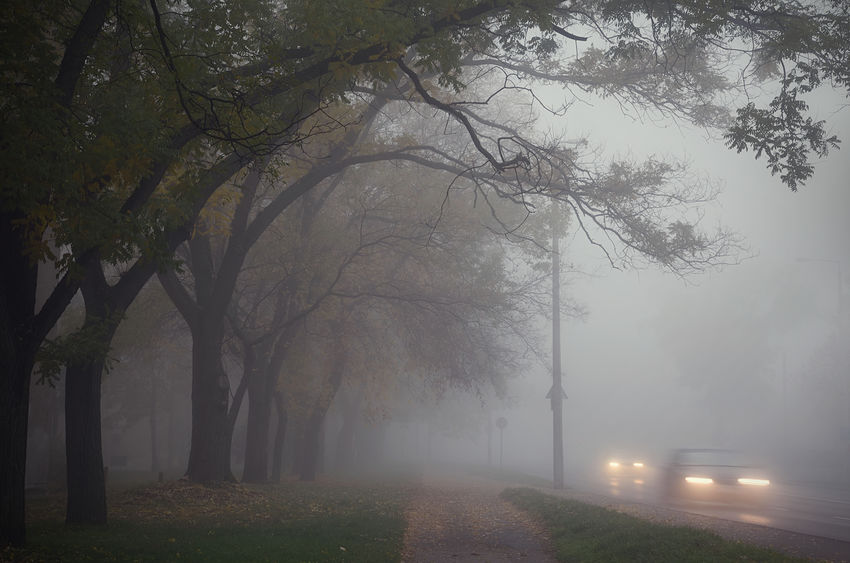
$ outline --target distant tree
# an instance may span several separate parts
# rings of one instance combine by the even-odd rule
[[[155,472],[170,468],[161,455],[163,448],[159,430],[162,426],[162,415],[171,409],[174,395],[188,397],[189,383],[182,370],[189,358],[184,347],[189,340],[184,324],[159,285],[152,280],[127,312],[127,317],[117,331],[110,354],[113,364],[103,380],[103,430],[118,439],[128,430],[146,419],[149,426],[151,471]]]

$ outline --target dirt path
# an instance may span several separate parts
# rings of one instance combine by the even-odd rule
[[[504,485],[481,480],[465,480],[461,483],[454,479],[431,474],[426,476],[422,487],[407,512],[408,527],[405,535],[403,561],[407,563],[451,561],[464,562],[497,562],[523,560],[545,563],[555,561],[548,547],[546,535],[526,514],[498,497]]]

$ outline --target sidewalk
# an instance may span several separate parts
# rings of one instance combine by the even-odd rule
[[[500,562],[521,560],[546,563],[555,561],[544,533],[526,514],[498,496],[506,484],[471,478],[459,479],[431,472],[424,477],[422,486],[407,512],[408,528],[405,535],[403,561],[407,563],[432,563],[438,561],[477,562]]]

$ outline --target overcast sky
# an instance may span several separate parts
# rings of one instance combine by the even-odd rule
[[[565,319],[562,327],[565,388],[570,398],[565,404],[568,466],[577,451],[684,446],[759,444],[769,448],[777,444],[834,446],[839,427],[850,426],[838,403],[850,406],[850,383],[836,396],[835,390],[812,382],[813,358],[835,334],[838,264],[840,260],[845,283],[845,307],[850,306],[847,288],[850,272],[850,111],[837,111],[844,99],[826,94],[813,104],[818,114],[844,141],[844,147],[818,163],[815,177],[794,194],[749,153],[737,154],[703,132],[678,125],[625,120],[614,105],[601,103],[571,111],[568,117],[551,123],[574,138],[584,134],[613,154],[665,154],[691,161],[694,169],[721,183],[723,192],[708,209],[707,227],[718,222],[743,236],[751,255],[740,264],[683,279],[651,268],[638,271],[613,271],[602,255],[576,235],[566,242],[566,259],[582,272],[562,291],[587,307],[589,314],[585,320]],[[531,434],[551,441],[551,414],[543,397],[551,381],[549,373],[528,374],[516,390],[522,399],[504,436],[515,461],[537,459],[545,466],[552,460],[534,451]],[[824,419],[804,429],[799,421],[819,417]],[[717,372],[717,382],[704,381]],[[800,258],[828,261],[804,262]]]

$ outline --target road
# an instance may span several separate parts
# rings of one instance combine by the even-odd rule
[[[663,503],[654,479],[649,477],[629,478],[608,478],[595,481],[590,480],[579,482],[575,486],[611,497],[663,506],[692,513],[742,522],[850,542],[850,491],[843,491],[777,483],[771,484],[772,494],[760,505],[734,505],[709,502]]]

